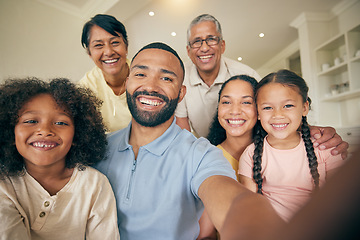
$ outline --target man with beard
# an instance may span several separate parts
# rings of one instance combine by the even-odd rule
[[[281,225],[281,221],[265,198],[261,195],[250,192],[237,182],[232,168],[219,149],[212,145],[205,138],[197,139],[189,132],[176,125],[174,114],[177,103],[183,99],[186,89],[183,85],[184,69],[183,63],[176,52],[166,44],[160,43],[152,43],[142,48],[134,57],[131,64],[129,77],[126,83],[126,91],[129,109],[132,115],[132,120],[128,127],[109,135],[108,158],[95,167],[109,178],[117,200],[118,224],[122,240],[149,239],[183,240],[196,239],[199,232],[198,221],[205,206],[213,223],[220,231],[227,214],[231,210],[230,206],[236,206],[239,211],[239,233],[246,239],[252,239],[268,232]],[[261,231],[254,230],[261,227]]]

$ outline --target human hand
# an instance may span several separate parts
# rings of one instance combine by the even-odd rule
[[[335,129],[331,127],[326,127],[310,126],[310,135],[315,139],[314,144],[313,142],[314,147],[319,147],[320,150],[322,150],[335,147],[334,148],[331,152],[331,154],[335,156],[336,155],[341,154],[341,155],[344,160],[347,156],[348,152],[347,152],[349,145],[348,143],[342,140],[341,136],[337,134]]]

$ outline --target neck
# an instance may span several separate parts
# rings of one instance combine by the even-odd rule
[[[273,136],[269,135],[267,136],[267,140],[271,147],[282,150],[292,149],[296,147],[300,143],[301,137],[299,132],[295,132],[295,133],[283,139],[279,139]]]
[[[65,167],[65,163],[61,166],[42,167],[34,166],[27,164],[26,167],[28,173],[51,195],[54,195],[59,191],[67,184],[71,177],[74,169],[70,169]]]
[[[220,65],[211,71],[201,71],[197,70],[200,77],[204,83],[210,87],[213,84],[219,73],[220,67]]]
[[[132,118],[132,122],[130,135],[129,144],[132,145],[136,160],[138,153],[140,147],[146,145],[150,143],[159,137],[169,128],[172,123],[174,119],[173,115],[168,121],[164,122],[164,123],[154,127],[147,127],[143,126],[138,123]]]
[[[251,132],[250,134],[246,134],[242,136],[238,137],[228,136],[227,137],[220,145],[231,155],[236,159],[239,160],[240,157],[244,151],[246,147],[252,143],[253,141]]]
[[[126,63],[126,65],[120,73],[116,75],[108,75],[104,73],[103,72],[104,78],[107,84],[113,91],[115,95],[120,95],[124,93],[125,91],[125,83],[127,78],[129,74],[129,67]]]

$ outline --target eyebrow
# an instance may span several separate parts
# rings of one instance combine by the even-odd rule
[[[241,98],[250,98],[254,99],[255,98],[249,95],[243,95],[245,96],[241,96]],[[221,97],[221,98],[226,97],[231,98],[231,96],[229,95],[224,95],[222,96]]]
[[[19,114],[19,118],[20,117],[24,115],[31,114],[37,114],[41,111],[35,110],[31,110],[29,111],[25,111]],[[66,111],[60,110],[59,112],[58,110],[58,115],[60,115],[68,117],[72,119],[73,117],[68,113]]]
[[[149,69],[149,67],[144,65],[142,65],[136,64],[138,65],[134,65],[133,68],[132,66],[130,70],[137,69],[137,68],[140,69]]]
[[[176,77],[178,76],[176,75],[175,72],[165,69],[161,69],[161,72],[172,75]]]
[[[131,67],[131,70],[135,69],[139,69],[148,70],[149,68],[149,67],[145,65],[141,65],[137,64],[138,65],[133,65],[135,66]],[[162,68],[159,70],[163,73],[169,74],[174,76],[177,77],[176,73],[172,71]]]
[[[105,40],[100,39],[96,39],[91,42],[92,43],[93,43],[96,42],[94,43],[98,42],[102,42]],[[122,38],[119,36],[114,36],[110,38],[110,41],[115,39],[118,38]]]

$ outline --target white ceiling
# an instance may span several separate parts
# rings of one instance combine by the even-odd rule
[[[297,39],[297,30],[289,25],[303,12],[310,12],[331,13],[333,8],[338,4],[347,0],[261,0],[134,0],[36,0],[86,20],[97,13],[107,13],[113,15],[125,25],[129,34],[129,56],[133,56],[136,51],[146,44],[155,41],[161,41],[167,43],[175,49],[186,62],[188,60],[186,50],[186,33],[187,27],[193,18],[200,14],[207,13],[211,14],[219,20],[223,29],[223,35],[226,42],[226,50],[224,55],[233,59],[241,56],[245,64],[257,69],[287,46]],[[260,32],[266,33],[264,38],[257,37]],[[155,16],[151,17],[148,14],[149,10],[155,12]],[[171,32],[176,32],[176,37],[171,36]]]

